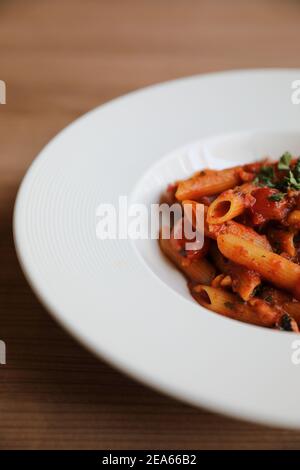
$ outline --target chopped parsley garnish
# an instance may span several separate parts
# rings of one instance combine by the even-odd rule
[[[273,299],[271,295],[267,295],[264,299],[265,301],[270,303],[270,301],[271,303]]]
[[[273,194],[268,197],[268,200],[278,202],[282,200],[285,196],[285,193],[279,193],[281,192]]]
[[[274,170],[272,166],[261,166],[260,171],[257,176],[254,180],[254,183],[263,186],[267,186],[272,188],[276,187],[272,180],[274,179],[275,173],[274,175]]]
[[[276,194],[272,195],[269,199],[275,201],[280,201],[284,197],[284,193],[289,189],[296,190],[300,190],[300,157],[297,161],[291,170],[290,165],[292,160],[292,156],[289,152],[285,152],[281,157],[277,166],[278,170],[283,170],[287,172],[284,177],[278,178],[278,175],[276,175],[273,166],[262,166],[259,172],[253,182],[255,184],[262,187],[266,187],[278,189],[282,193],[280,196]]]
[[[278,170],[289,170],[290,166],[290,163],[292,159],[292,155],[288,152],[285,152],[281,157],[278,164]]]
[[[300,158],[298,158],[297,162],[293,170],[294,175],[297,181],[300,181]]]
[[[285,178],[287,185],[293,189],[299,190],[300,188],[300,180],[297,181],[294,175],[290,169],[288,177]]]

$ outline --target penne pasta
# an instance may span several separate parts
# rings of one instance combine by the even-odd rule
[[[271,246],[265,235],[261,235],[256,232],[252,228],[236,222],[234,221],[229,221],[221,225],[208,225],[207,236],[211,236],[211,238],[217,239],[218,236],[222,234],[229,234],[234,235],[252,243],[269,251],[273,251],[272,250]]]
[[[256,289],[261,283],[261,279],[260,275],[256,272],[234,263],[230,261],[228,268],[228,272],[232,280],[232,290],[240,295],[240,296],[244,301],[248,301],[253,295]]]
[[[182,224],[171,220],[169,226],[173,229],[169,240],[160,240],[162,250],[190,281],[189,285],[192,295],[201,305],[222,315],[249,323],[299,333],[300,325],[300,158],[293,158],[289,152],[285,152],[277,163],[268,159],[219,171],[210,169],[200,171],[187,180],[182,180],[169,187],[172,202],[174,197],[181,203],[180,207],[183,211]],[[188,239],[199,241],[204,240],[204,244],[201,249],[184,243]],[[183,237],[174,237],[181,225],[185,226]]]
[[[233,168],[219,171],[215,170],[206,169],[186,180],[179,182],[176,194],[177,200],[181,201],[187,199],[196,200],[204,196],[209,196],[220,193],[237,185],[242,181],[237,171],[239,167]]]
[[[227,275],[231,278],[231,286],[233,291],[239,294],[244,301],[248,301],[252,297],[255,290],[261,283],[261,278],[257,272],[250,270],[243,266],[237,264],[225,258],[221,253],[216,245],[211,247],[210,252],[213,259],[214,263],[221,272]]]
[[[210,205],[208,209],[207,216],[207,220],[208,224],[221,224],[230,220],[244,212],[245,206],[244,199],[242,195],[232,190],[229,190],[224,192],[215,199]]]
[[[189,217],[191,212],[192,212],[192,218],[191,223],[195,229],[201,232],[204,226],[204,235],[215,240],[219,234],[224,233],[231,233],[250,241],[271,251],[272,249],[270,244],[265,235],[260,235],[254,230],[250,227],[244,225],[232,220],[219,225],[215,224],[208,224],[207,219],[208,208],[204,205],[204,223],[196,224],[196,212],[198,203],[194,201],[188,200],[184,200],[182,203],[185,214]],[[185,207],[189,205],[192,209],[192,211],[186,211],[185,212]]]
[[[215,276],[216,272],[214,266],[210,263],[205,258],[192,260],[188,260],[177,251],[173,247],[170,239],[166,239],[160,238],[159,240],[160,246],[165,255],[183,272],[190,281],[197,283],[210,284]]]
[[[231,260],[259,273],[265,279],[271,282],[278,287],[286,289],[292,292],[297,297],[299,296],[300,278],[300,266],[288,260],[281,256],[271,252],[250,242],[231,234],[218,235],[217,241],[218,247],[222,254]]]
[[[256,311],[255,307],[241,302],[237,296],[221,288],[216,288],[203,285],[196,285],[192,290],[192,294],[196,301],[205,307],[224,316],[244,322],[266,327],[270,327],[274,326],[278,317],[278,312],[268,306],[264,301],[260,301],[260,306],[264,306]]]
[[[290,231],[282,229],[271,229],[268,233],[268,237],[277,253],[280,253],[284,252],[292,258],[296,256],[296,249],[294,244],[294,240],[295,232]]]
[[[236,188],[228,190],[219,195],[210,205],[208,209],[207,216],[207,220],[208,224],[221,224],[230,220],[242,214],[246,210],[245,196],[253,191],[256,187],[251,183],[246,183]]]

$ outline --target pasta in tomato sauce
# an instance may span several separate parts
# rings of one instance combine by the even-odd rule
[[[222,170],[205,169],[184,180],[170,184],[161,200],[170,204],[179,203],[183,211],[183,218],[172,227],[170,238],[166,241],[161,235],[159,241],[161,250],[186,277],[191,294],[198,303],[219,314],[240,321],[270,328],[299,333],[300,327],[300,158],[293,158],[290,152],[285,152],[278,161],[266,160]],[[184,217],[188,217],[196,232],[202,230],[204,237],[203,248],[189,252],[185,247],[187,242],[184,234],[177,238],[177,227],[183,225]],[[194,215],[199,204],[204,205],[204,220],[200,226]],[[186,210],[189,204],[191,211]]]

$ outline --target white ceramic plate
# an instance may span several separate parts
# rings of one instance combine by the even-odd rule
[[[196,169],[206,166],[221,168],[240,161],[250,161],[270,152],[275,158],[287,149],[300,155],[300,105],[291,104],[292,82],[300,77],[300,70],[254,70],[221,73],[178,80],[148,88],[117,99],[87,114],[68,127],[49,143],[35,160],[24,179],[17,198],[14,220],[14,232],[18,255],[31,286],[49,311],[87,347],[116,366],[153,387],[193,404],[238,417],[269,424],[300,428],[300,366],[292,363],[292,344],[297,335],[254,327],[224,318],[200,307],[188,295],[185,281],[160,254],[155,240],[99,240],[96,236],[96,209],[101,202],[117,204],[119,195],[129,195],[132,202],[156,202],[160,190],[175,178],[187,176]]]

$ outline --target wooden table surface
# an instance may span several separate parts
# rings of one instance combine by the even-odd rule
[[[0,367],[0,449],[43,449],[47,448],[98,449],[180,449],[252,449],[294,449],[300,447],[300,433],[251,425],[192,408],[148,389],[116,371],[87,352],[56,324],[35,298],[23,277],[14,252],[11,223],[14,200],[21,179],[34,157],[46,142],[73,119],[92,108],[117,96],[143,86],[187,75],[226,69],[260,67],[300,66],[300,1],[252,0],[208,0],[0,0],[0,78],[7,83],[7,104],[0,107],[0,186],[1,268],[0,302],[1,310],[0,336],[7,344],[7,365]]]

